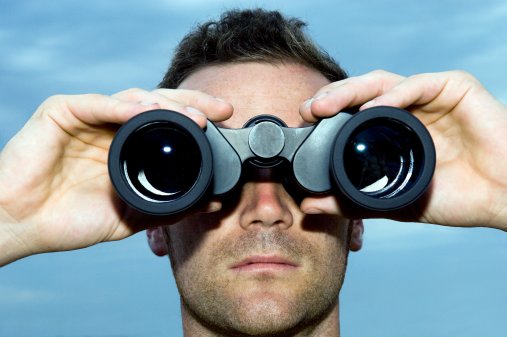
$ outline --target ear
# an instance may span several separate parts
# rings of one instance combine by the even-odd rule
[[[363,240],[364,226],[363,222],[360,218],[359,220],[351,220],[351,222],[350,226],[352,226],[351,231],[351,236],[349,244],[349,249],[352,251],[358,251],[362,248]]]
[[[158,256],[164,256],[168,254],[168,250],[166,242],[163,234],[163,230],[160,226],[155,228],[151,228],[146,230],[147,237],[148,241],[148,243],[153,253]]]

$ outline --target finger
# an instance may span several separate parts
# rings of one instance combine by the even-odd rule
[[[216,199],[210,200],[209,202],[204,205],[203,206],[199,211],[201,213],[212,213],[220,211],[222,208],[222,203],[218,198]]]
[[[37,110],[36,115],[46,115],[53,119],[62,127],[67,130],[82,127],[81,123],[88,125],[99,125],[111,123],[121,124],[138,114],[145,111],[160,108],[157,103],[144,104],[124,101],[107,96],[98,94],[85,94],[83,95],[59,95],[48,98]]]
[[[152,91],[148,91],[140,89],[130,89],[118,93],[112,96],[119,99],[135,102],[154,102],[159,103],[161,108],[172,110],[186,114],[186,107],[191,107],[205,114],[207,118],[213,121],[221,121],[227,119],[232,115],[233,109],[232,105],[220,99],[199,91],[194,90],[176,89],[159,89]]]
[[[324,196],[320,196],[308,197],[303,200],[300,205],[300,209],[306,214],[326,214],[343,215],[340,208],[338,201],[334,196],[330,195],[326,195]]]
[[[186,103],[175,100],[171,100],[162,95],[156,93],[156,92],[144,90],[144,89],[133,88],[122,91],[110,96],[116,99],[136,103],[140,103],[144,105],[149,105],[154,103],[158,104],[159,108],[164,109],[170,110],[182,113],[185,113]]]
[[[211,121],[218,122],[230,118],[233,112],[233,106],[229,103],[220,98],[195,90],[179,89],[156,89],[154,92],[163,96],[171,100],[176,100],[185,104],[185,105],[194,107],[204,112]]]
[[[315,196],[304,198],[300,205],[301,211],[306,214],[328,214],[350,219],[359,219],[382,218],[390,219],[398,221],[406,221],[419,222],[422,218],[422,210],[425,208],[423,199],[420,200],[417,205],[415,203],[404,208],[390,211],[374,211],[362,207],[349,200],[336,198],[334,195],[327,195],[323,196]]]
[[[449,72],[420,74],[412,76],[402,81],[396,85],[390,90],[366,103],[361,108],[360,110],[376,106],[385,105],[406,108],[415,105],[420,106],[424,105],[424,111],[448,111],[456,106],[473,86],[477,86],[478,82],[470,75],[463,72],[455,71]]]
[[[314,122],[321,118],[330,117],[348,107],[357,106],[385,93],[405,78],[403,76],[387,72],[378,70],[359,76],[332,83],[322,88],[311,98],[301,105],[300,110],[301,117],[309,122]]]
[[[116,99],[132,102],[140,102],[144,105],[148,105],[153,103],[157,104],[159,109],[164,109],[174,111],[182,114],[190,118],[201,127],[205,127],[207,122],[207,117],[205,113],[198,108],[188,105],[182,100],[172,100],[165,96],[154,91],[148,91],[136,88],[126,90],[117,93],[112,96]]]
[[[345,199],[340,199],[333,195],[318,195],[304,198],[300,205],[301,211],[306,214],[321,214],[334,215],[345,218],[352,219],[364,219],[379,216],[379,214],[360,207]]]

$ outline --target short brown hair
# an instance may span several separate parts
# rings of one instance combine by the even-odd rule
[[[261,9],[252,9],[248,10],[231,10],[223,13],[219,21],[209,21],[202,24],[185,36],[177,47],[171,63],[159,87],[164,88],[177,88],[186,77],[204,66],[217,64],[252,61],[273,63],[282,62],[296,62],[317,70],[332,82],[346,78],[347,74],[329,54],[317,46],[303,31],[306,23],[296,18],[287,18],[277,11],[268,11]]]

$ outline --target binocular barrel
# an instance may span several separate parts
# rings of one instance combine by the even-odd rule
[[[186,116],[170,110],[154,110],[143,113],[131,119],[120,128],[111,145],[108,164],[111,181],[120,198],[130,206],[142,212],[157,215],[168,215],[184,211],[210,195],[220,196],[229,192],[239,185],[245,164],[260,167],[274,167],[283,162],[288,163],[287,182],[308,193],[325,193],[334,192],[363,208],[380,211],[387,211],[405,207],[419,198],[427,188],[432,178],[435,166],[435,151],[431,137],[420,121],[405,110],[392,107],[375,107],[353,114],[342,112],[308,127],[298,128],[289,128],[277,117],[269,115],[256,116],[240,129],[219,128],[209,120],[204,130]]]

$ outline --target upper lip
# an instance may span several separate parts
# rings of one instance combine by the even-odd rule
[[[266,264],[270,263],[275,264],[285,264],[291,266],[298,267],[298,264],[286,258],[280,256],[274,255],[254,255],[247,257],[236,263],[231,266],[231,269],[238,268],[251,264],[255,264],[257,263],[262,264]]]

